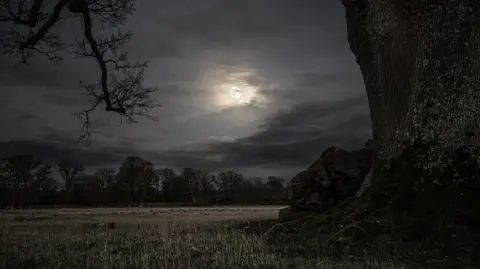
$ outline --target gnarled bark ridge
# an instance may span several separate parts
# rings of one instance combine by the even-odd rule
[[[460,227],[467,232],[464,239],[468,240],[480,234],[480,210],[477,206],[480,202],[480,171],[479,166],[480,132],[480,0],[343,0],[347,18],[348,40],[363,75],[370,106],[374,138],[378,146],[374,162],[375,166],[368,180],[372,179],[372,186],[366,199],[370,216],[384,213],[395,220],[397,228],[418,218],[423,220],[412,227],[429,227],[422,232],[434,232],[438,235],[455,234],[450,228]],[[444,244],[452,247],[453,243]]]
[[[431,149],[425,159],[424,167],[429,170],[450,165],[452,153],[459,148],[464,148],[474,156],[478,157],[479,142],[480,98],[479,84],[480,66],[480,2],[472,0],[441,0],[437,1],[417,0],[343,0],[346,12],[349,43],[363,74],[371,112],[375,138],[379,144],[378,158],[382,160],[390,160],[399,156],[404,149],[418,141],[436,141],[437,146]]]

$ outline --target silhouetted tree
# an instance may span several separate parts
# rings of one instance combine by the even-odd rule
[[[52,165],[48,164],[43,164],[39,166],[39,168],[36,173],[35,180],[38,183],[40,183],[50,178]]]
[[[69,203],[74,190],[76,182],[75,181],[77,174],[83,171],[84,171],[84,169],[83,165],[73,160],[62,160],[58,165],[58,169],[61,176],[64,181],[65,185],[65,191],[67,195],[67,199]]]
[[[50,205],[58,202],[57,200],[60,187],[57,181],[51,177],[46,177],[40,181],[36,182],[36,187],[38,194],[38,203],[46,205],[46,204]]]
[[[267,187],[274,190],[279,190],[283,188],[285,184],[285,180],[282,178],[277,177],[273,176],[269,176],[267,180]]]
[[[100,168],[96,171],[95,175],[97,175],[100,179],[102,183],[102,188],[106,188],[109,185],[113,183],[116,174],[114,169],[112,168]]]
[[[225,172],[220,172],[217,177],[217,181],[218,187],[220,191],[229,192],[233,190],[239,183],[240,182],[244,180],[243,176],[240,174],[234,171],[229,171]]]
[[[285,180],[282,178],[277,177],[273,176],[269,176],[265,185],[268,203],[272,203],[276,204],[280,202],[286,202],[288,194],[285,187]]]
[[[172,169],[168,168],[164,168],[162,169],[158,169],[156,172],[158,177],[159,183],[163,192],[164,202],[166,202],[170,201],[171,195],[172,184],[172,180],[176,177],[175,173]]]
[[[196,199],[199,192],[199,182],[196,180],[195,176],[195,172],[193,168],[184,168],[184,169],[181,176],[183,177],[183,179],[187,181],[189,192],[190,195],[193,203],[196,203]]]
[[[208,172],[198,169],[189,168],[185,168],[183,171],[182,176],[188,183],[189,192],[193,203],[196,203],[198,198],[208,192],[214,189],[213,185],[215,177],[211,176]]]
[[[196,170],[195,171],[195,179],[198,183],[200,193],[204,195],[207,194],[207,195],[215,190],[216,179],[215,175],[209,173],[209,172],[198,169]]]
[[[173,177],[169,180],[168,181],[168,201],[171,202],[191,202],[192,198],[190,190],[189,179],[181,175]]]
[[[84,132],[82,137],[89,137],[90,112],[103,103],[106,111],[116,112],[131,122],[135,122],[135,116],[145,116],[151,119],[156,119],[148,114],[156,105],[151,98],[151,94],[156,90],[142,86],[144,70],[148,63],[129,63],[127,52],[122,51],[124,44],[131,38],[132,32],[110,31],[109,36],[102,36],[101,29],[106,26],[117,29],[135,9],[135,0],[116,0],[112,1],[98,0],[57,0],[53,1],[33,0],[28,1],[18,0],[2,0],[0,4],[0,23],[8,24],[0,30],[0,48],[5,54],[18,57],[21,63],[27,63],[31,57],[36,54],[44,56],[53,61],[62,61],[62,52],[68,52],[77,57],[92,58],[100,68],[99,80],[92,83],[80,82],[93,106],[80,112],[79,116],[84,118]],[[80,20],[83,35],[76,38],[76,43],[66,45],[64,36],[53,29],[67,19]]]
[[[51,200],[49,196],[52,194],[52,191],[56,191],[56,187],[58,185],[57,183],[54,187],[53,184],[50,180],[51,180],[55,181],[50,177],[51,173],[51,168],[53,167],[49,164],[41,164],[38,168],[35,173],[33,184],[33,192],[29,194],[31,195],[36,194],[38,199],[47,199]]]
[[[11,191],[11,207],[14,208],[18,196],[19,200],[19,206],[22,207],[24,203],[25,195],[28,189],[32,187],[34,181],[37,174],[41,173],[41,176],[44,176],[44,171],[49,170],[42,167],[42,163],[38,161],[31,155],[14,155],[3,160],[2,165],[2,175],[6,178],[8,187]]]
[[[106,202],[104,183],[103,179],[97,173],[91,174],[81,173],[76,176],[76,186],[73,192],[73,199],[72,199],[75,204],[90,205],[101,205]]]
[[[123,162],[119,170],[118,177],[119,182],[125,184],[129,188],[132,201],[135,203],[138,202],[142,202],[146,197],[147,188],[152,184],[155,178],[155,174],[154,169],[152,163],[141,158],[137,156],[128,156]]]
[[[235,197],[237,200],[240,193],[239,192],[245,185],[245,181],[243,176],[241,174],[234,171],[229,171],[225,172],[220,172],[217,177],[217,182],[219,191],[221,195],[219,199],[221,203],[232,203]]]

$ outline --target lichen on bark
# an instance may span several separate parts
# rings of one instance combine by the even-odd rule
[[[479,143],[475,140],[479,139],[480,108],[480,86],[478,78],[480,74],[479,62],[480,30],[479,24],[480,8],[478,1],[461,0],[437,1],[389,0],[385,1],[367,0],[344,0],[350,45],[363,74],[372,117],[374,137],[379,144],[378,158],[387,161],[399,156],[409,146],[418,142],[436,141],[435,146],[430,148],[427,159],[421,160],[426,168],[443,167],[448,166],[450,156],[458,147],[464,147],[472,153],[479,153]]]
[[[480,180],[480,79],[480,1],[466,0],[342,0],[345,7],[349,42],[363,75],[370,106],[374,138],[379,145],[371,189],[353,207],[353,219],[359,221],[370,216],[387,217],[393,221],[395,229],[406,238],[421,238],[417,232],[438,238],[447,237],[452,227],[462,227],[469,235],[462,238],[465,244],[480,235]]]
[[[478,207],[480,199],[480,182],[478,177],[480,170],[476,157],[471,154],[468,149],[460,147],[444,162],[445,166],[425,166],[430,163],[429,157],[433,149],[439,147],[437,142],[418,142],[407,147],[400,155],[378,170],[377,176],[384,179],[376,182],[365,197],[366,207],[358,207],[353,218],[358,222],[363,222],[367,216],[379,219],[388,219],[388,222],[379,223],[369,232],[376,233],[384,231],[390,235],[398,235],[403,241],[413,241],[417,242],[428,239],[435,244],[427,246],[449,257],[460,257],[476,260],[480,260],[480,211]]]

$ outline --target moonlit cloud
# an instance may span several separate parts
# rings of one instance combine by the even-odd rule
[[[231,72],[224,70],[217,70],[212,79],[212,94],[215,100],[213,101],[219,108],[226,108],[240,106],[246,106],[250,105],[264,107],[268,106],[269,103],[267,98],[261,93],[263,85],[259,84],[250,83],[248,78],[255,75],[255,71],[251,70]],[[232,95],[232,90],[237,90],[238,92],[236,97]]]

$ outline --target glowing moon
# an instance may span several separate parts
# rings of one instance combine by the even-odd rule
[[[235,98],[240,98],[241,96],[241,92],[239,87],[235,86],[234,85],[231,89],[231,93],[230,91],[232,97]]]
[[[227,70],[216,70],[211,77],[205,76],[205,84],[210,90],[211,102],[217,107],[222,109],[227,108],[242,107],[251,105],[260,106],[266,105],[268,100],[260,93],[261,91],[260,85],[251,84],[246,78],[247,78],[256,74],[252,71],[234,72],[230,72]]]

